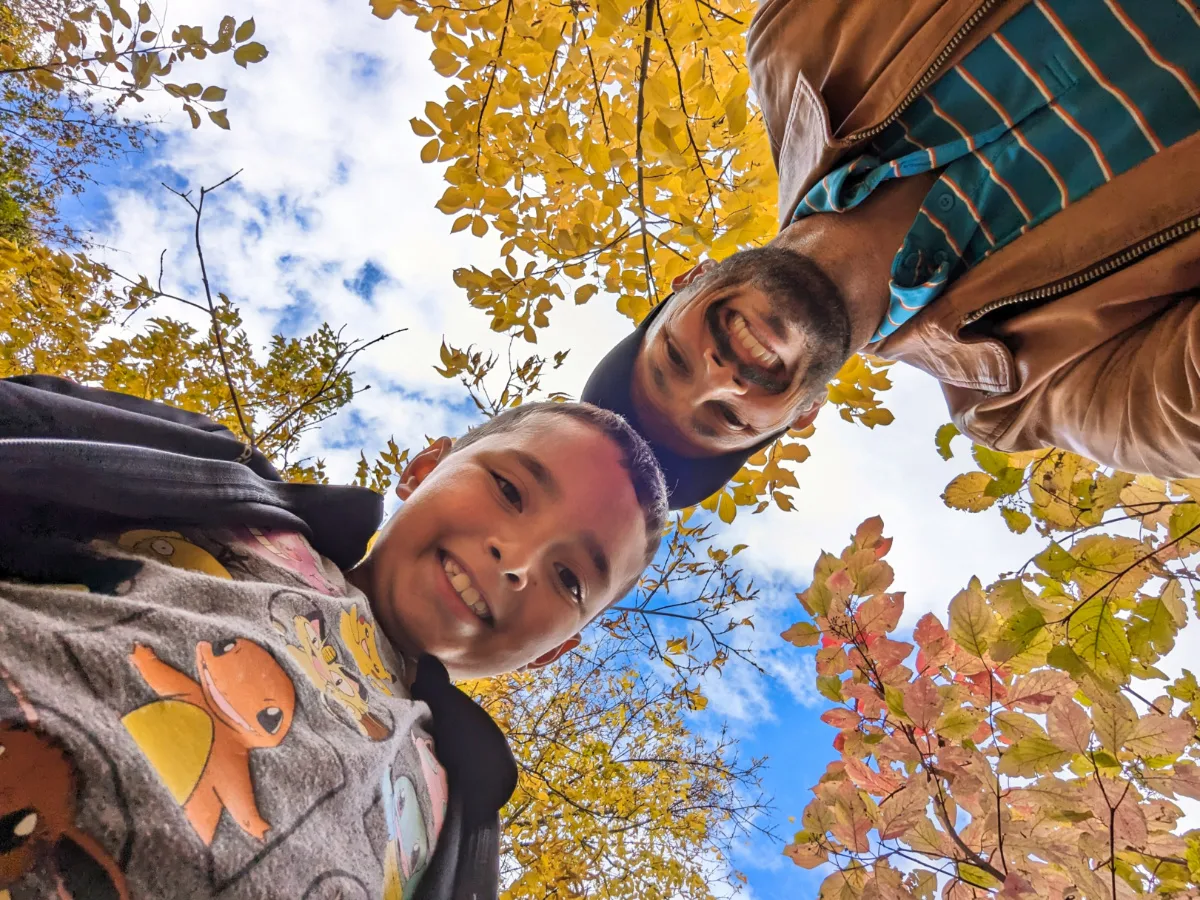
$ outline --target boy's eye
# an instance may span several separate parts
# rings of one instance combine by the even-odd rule
[[[496,473],[492,473],[493,478],[498,488],[507,501],[515,508],[520,511],[522,507],[522,500],[520,492],[514,484]]]
[[[573,571],[566,567],[560,565],[556,567],[561,582],[566,589],[578,603],[582,604],[583,600],[583,588],[580,581]]]

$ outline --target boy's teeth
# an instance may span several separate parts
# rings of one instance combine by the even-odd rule
[[[443,567],[454,589],[468,606],[481,618],[490,619],[490,611],[479,592],[471,583],[470,577],[450,558],[446,558],[443,562]]]

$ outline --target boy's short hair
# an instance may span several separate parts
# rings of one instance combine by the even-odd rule
[[[616,444],[620,452],[622,465],[629,475],[640,507],[643,513],[647,537],[644,565],[648,565],[657,553],[668,514],[666,487],[662,471],[648,442],[618,414],[587,403],[542,401],[510,408],[480,424],[455,441],[451,453],[458,451],[488,436],[515,431],[529,418],[540,415],[565,416],[590,425]],[[618,599],[636,584],[637,578],[620,591]]]

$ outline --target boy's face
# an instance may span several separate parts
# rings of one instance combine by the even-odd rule
[[[436,444],[411,463],[403,493],[412,493],[382,531],[366,564],[367,591],[382,628],[403,650],[437,656],[455,678],[480,677],[518,669],[560,648],[614,599],[615,593],[641,570],[647,538],[643,515],[616,445],[593,426],[559,415],[537,413],[509,432],[491,435],[452,454],[440,453]]]

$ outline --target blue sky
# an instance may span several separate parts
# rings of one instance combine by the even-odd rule
[[[437,169],[419,164],[420,144],[407,122],[448,84],[431,71],[428,39],[401,15],[386,23],[372,18],[365,2],[173,2],[170,15],[177,21],[216,21],[223,12],[256,17],[258,38],[270,45],[270,58],[246,72],[218,59],[194,74],[228,86],[230,133],[207,126],[193,133],[169,97],[154,97],[142,108],[165,117],[157,142],[145,153],[99,173],[102,187],[66,205],[67,214],[94,231],[110,263],[125,272],[155,272],[163,249],[168,289],[198,290],[189,209],[160,186],[209,185],[242,168],[240,177],[211,198],[203,229],[213,286],[239,303],[252,334],[263,340],[274,331],[299,332],[325,320],[365,339],[399,327],[409,329],[361,357],[358,380],[373,387],[353,407],[313,436],[304,452],[326,457],[332,478],[349,478],[361,447],[370,457],[392,435],[401,446],[420,444],[425,435],[460,432],[475,419],[460,387],[433,372],[442,336],[503,352],[484,315],[469,308],[450,275],[458,265],[494,266],[498,247],[491,239],[448,234],[452,219],[433,210],[443,188]],[[817,720],[824,703],[812,689],[812,656],[785,645],[776,635],[800,614],[793,594],[804,587],[819,549],[840,550],[860,520],[880,513],[896,543],[890,558],[909,601],[903,629],[928,610],[940,611],[973,573],[987,581],[1039,549],[1037,539],[1010,535],[995,515],[972,516],[944,508],[939,491],[966,464],[940,460],[933,449],[933,433],[947,418],[939,387],[920,372],[893,369],[896,387],[886,396],[897,423],[871,431],[824,414],[811,444],[812,457],[799,468],[798,512],[741,517],[722,539],[751,545],[740,559],[764,588],[755,614],[755,648],[766,675],[735,665],[706,686],[711,706],[691,719],[695,728],[712,729],[727,721],[748,754],[770,756],[765,784],[784,835],[832,755],[832,731]],[[565,366],[545,379],[544,388],[577,394],[596,359],[630,327],[600,295],[587,306],[556,309],[538,352],[572,351]],[[751,878],[747,896],[760,900],[815,898],[819,878],[782,859],[779,846],[756,841],[740,848],[734,863]]]

